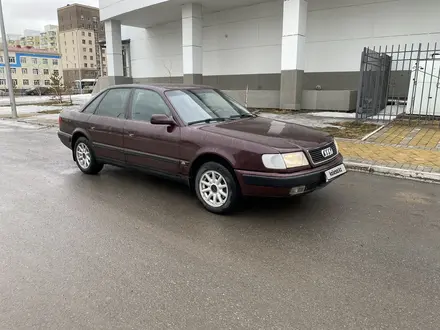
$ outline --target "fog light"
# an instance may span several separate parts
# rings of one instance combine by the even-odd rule
[[[290,190],[290,196],[292,196],[304,193],[306,187],[304,186],[297,186],[299,187],[295,187]]]

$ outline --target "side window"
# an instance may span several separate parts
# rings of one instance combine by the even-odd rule
[[[97,110],[95,114],[102,116],[117,118],[124,118],[125,109],[131,90],[127,88],[122,89],[110,89],[100,103]]]
[[[102,94],[95,98],[83,111],[83,113],[94,113],[100,102],[106,94],[107,93],[102,93]]]
[[[152,116],[156,114],[163,114],[169,116],[171,113],[169,108],[165,102],[159,94],[153,91],[140,89],[137,89],[134,93],[133,97],[132,106],[132,119],[134,120],[145,121],[150,122]]]

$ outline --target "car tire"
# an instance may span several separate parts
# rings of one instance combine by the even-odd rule
[[[88,139],[84,137],[80,137],[76,142],[74,148],[74,158],[78,167],[82,172],[86,174],[93,175],[98,174],[103,168],[104,164],[97,162],[97,161],[90,143]]]
[[[232,212],[237,205],[240,198],[240,191],[236,181],[232,173],[224,166],[216,162],[207,162],[201,166],[197,173],[195,181],[195,189],[198,199],[207,210],[216,214],[226,214]]]

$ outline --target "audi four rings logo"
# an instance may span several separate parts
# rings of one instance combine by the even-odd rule
[[[324,149],[320,152],[322,153],[323,157],[327,158],[333,155],[334,153],[332,148],[330,147]]]

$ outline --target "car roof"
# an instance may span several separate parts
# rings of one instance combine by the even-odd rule
[[[179,84],[168,83],[155,83],[153,84],[129,84],[115,85],[108,88],[108,89],[119,88],[133,88],[150,89],[158,91],[164,92],[168,90],[183,89],[198,89],[202,88],[207,89],[205,88],[213,89],[213,86],[203,85]]]

